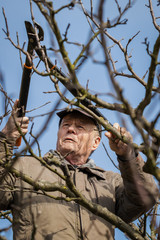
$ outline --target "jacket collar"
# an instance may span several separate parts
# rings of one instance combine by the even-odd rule
[[[91,174],[96,176],[104,180],[106,179],[104,174],[105,170],[101,168],[96,166],[93,159],[88,159],[88,161],[84,164],[80,166],[75,166],[71,164],[66,160],[65,159],[61,161],[62,163],[67,165],[69,169],[76,170],[74,169],[78,169],[84,172],[86,172],[91,173]],[[50,150],[49,153],[45,154],[45,156],[46,158],[48,154],[53,154],[53,155],[58,157],[59,158],[58,154],[53,150]]]

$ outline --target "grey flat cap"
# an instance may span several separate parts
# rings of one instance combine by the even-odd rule
[[[58,115],[60,119],[59,126],[61,122],[64,117],[69,114],[74,112],[78,112],[88,117],[93,121],[97,128],[100,136],[101,138],[101,133],[102,129],[100,124],[94,119],[94,117],[83,110],[79,108],[75,108],[69,109],[67,108],[59,112],[57,112],[57,116]]]

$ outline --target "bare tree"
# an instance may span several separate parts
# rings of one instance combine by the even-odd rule
[[[125,30],[128,25],[128,15],[134,5],[139,4],[138,2],[129,0],[122,3],[116,0],[112,3],[102,0],[97,2],[91,1],[87,3],[81,0],[77,1],[73,0],[64,4],[51,2],[44,0],[30,0],[30,11],[37,42],[33,58],[25,49],[25,45],[21,46],[18,41],[14,43],[11,36],[7,21],[7,17],[4,10],[5,27],[4,32],[7,38],[11,43],[21,53],[33,59],[33,72],[43,77],[49,77],[54,86],[55,92],[61,98],[54,105],[53,110],[47,115],[48,117],[43,127],[35,137],[31,129],[30,134],[33,139],[29,141],[23,136],[26,146],[20,151],[15,153],[12,160],[5,166],[8,171],[21,178],[34,187],[34,191],[38,191],[42,194],[56,198],[48,193],[58,191],[63,192],[65,201],[74,201],[86,208],[92,212],[108,221],[125,233],[132,239],[160,239],[160,234],[157,219],[159,211],[158,204],[151,211],[140,218],[137,225],[131,224],[127,224],[103,207],[87,200],[76,188],[74,184],[71,180],[69,171],[67,167],[62,165],[55,157],[51,156],[51,162],[61,170],[58,171],[53,168],[42,158],[38,141],[55,111],[58,107],[61,101],[67,103],[68,107],[77,106],[85,110],[90,114],[103,126],[104,130],[111,131],[118,138],[125,143],[129,143],[128,139],[121,136],[107,119],[103,117],[97,109],[105,113],[105,110],[115,111],[121,119],[127,125],[126,120],[130,122],[134,131],[141,137],[141,144],[132,143],[135,150],[142,152],[146,159],[144,171],[153,175],[159,183],[160,179],[160,170],[158,165],[160,141],[160,133],[159,129],[160,117],[159,99],[160,87],[159,57],[160,41],[160,35],[159,16],[156,16],[154,7],[159,8],[159,0],[155,6],[150,0],[143,7],[148,10],[153,27],[157,33],[157,38],[151,48],[147,35],[140,47],[146,48],[146,58],[148,58],[149,65],[142,76],[136,73],[134,66],[134,62],[136,58],[134,55],[134,44],[137,40],[141,29],[135,33],[131,31],[131,36],[127,39],[123,39],[123,32],[121,37],[115,32],[118,28]],[[41,183],[33,181],[30,177],[22,174],[12,167],[18,156],[27,151],[50,170],[57,174],[65,181],[65,185],[49,183]],[[65,30],[61,30],[58,20],[59,16],[63,16],[64,12],[76,11],[80,11],[88,27],[85,33],[87,40],[86,42],[80,42],[72,36],[72,23],[67,22]],[[109,92],[99,92],[94,88],[93,75],[90,76],[90,81],[84,81],[79,77],[84,70],[86,63],[91,61],[97,68],[102,69],[106,75],[106,82],[112,90],[112,94]],[[42,46],[39,37],[36,21],[32,4],[36,4],[49,26],[51,38],[51,46]],[[136,106],[130,102],[129,98],[125,92],[124,81],[129,89],[129,81],[135,82],[137,87],[143,88],[143,95]],[[1,76],[1,92],[5,99],[4,113],[0,115],[2,120],[8,113],[8,106],[12,106],[12,99],[8,97],[7,93],[3,86],[4,81]],[[115,15],[111,17],[107,16],[107,7],[113,3],[115,11]],[[13,221],[9,216],[10,212],[0,212],[0,218],[8,218],[11,223]],[[39,155],[34,154],[32,147],[36,141],[39,151]],[[150,230],[148,233],[146,229],[148,218],[150,222]],[[97,55],[97,51],[101,51],[101,60]],[[99,78],[98,80],[103,89],[103,84]],[[58,65],[60,61],[63,70]],[[0,231],[5,231],[8,229],[0,229]],[[56,62],[52,61],[53,55]],[[75,55],[71,54],[75,49]],[[66,91],[62,91],[64,85]],[[153,112],[153,105],[156,106]],[[47,29],[44,33],[48,33]]]

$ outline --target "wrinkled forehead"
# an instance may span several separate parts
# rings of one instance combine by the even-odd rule
[[[77,121],[75,122],[80,123],[87,126],[87,125],[91,125],[96,126],[94,122],[91,118],[88,117],[83,114],[82,114],[79,112],[71,112],[73,113],[68,113],[67,115],[62,118],[64,119],[62,119],[60,124],[64,122],[70,121],[70,122],[74,121],[72,122]]]

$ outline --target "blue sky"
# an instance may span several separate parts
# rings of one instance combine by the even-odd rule
[[[128,40],[139,31],[140,32],[130,45],[129,50],[132,54],[132,65],[136,73],[141,77],[144,75],[150,63],[150,59],[147,54],[145,47],[142,43],[147,36],[150,43],[150,49],[152,50],[155,41],[158,35],[157,31],[153,27],[153,25],[149,10],[145,5],[149,1],[137,1],[135,4],[125,16],[129,19],[128,24],[117,27],[112,30],[107,31],[120,41],[123,37],[122,44],[124,47]],[[5,39],[5,35],[2,30],[5,26],[2,11],[0,13],[0,46],[1,50],[0,59],[0,71],[3,73],[5,81],[5,89],[9,95],[15,100],[19,95],[20,84],[21,80],[22,70],[20,63],[18,51],[13,47],[9,41]],[[0,0],[0,8],[4,7],[8,22],[11,38],[16,43],[16,32],[18,32],[20,44],[23,45],[23,41],[27,41],[27,37],[25,28],[24,21],[31,21],[29,1],[15,0]],[[44,92],[53,91],[54,87],[49,78],[43,78],[34,74],[32,78],[27,109],[37,108],[45,103],[51,102],[44,107],[28,114],[34,116],[52,110],[57,98],[56,94],[44,94]],[[81,11],[78,7],[76,10],[65,10],[57,16],[57,20],[62,33],[64,33],[69,22],[70,24],[70,30],[68,34],[69,41],[75,41],[85,44],[89,35],[89,28],[85,16],[84,18]],[[108,77],[106,69],[100,64],[96,65],[90,60],[79,70],[77,75],[80,80],[81,84],[86,85],[89,80],[89,87],[93,92],[112,93],[114,92]],[[125,79],[119,76],[118,80],[124,91],[125,96],[134,108],[144,96],[144,88],[138,83],[131,79]],[[41,150],[43,156],[50,148],[55,149],[57,136],[58,122],[58,118],[55,114],[50,122],[46,127],[46,131],[40,139]],[[93,157],[97,165],[108,170],[117,171],[108,158],[101,144],[98,150],[94,153]],[[35,19],[45,30],[45,35],[44,44],[49,48],[51,44],[50,38],[55,41],[55,37],[51,33],[46,22],[35,5],[33,3],[33,8]],[[124,59],[118,48],[119,47],[113,47],[112,52],[115,60],[119,61],[116,63],[117,69],[124,67]],[[117,15],[116,9],[112,1],[106,1],[105,10],[105,15],[106,19]],[[103,110],[103,114],[108,118],[110,122],[122,122],[120,115],[111,111]],[[80,48],[68,44],[67,49],[71,61],[74,61],[80,49]],[[36,118],[33,130],[35,135],[40,129],[45,123],[45,118],[39,117]],[[94,57],[102,61],[103,55],[96,41],[93,47]],[[128,118],[125,117],[126,123],[129,129],[134,135],[134,141],[141,142],[141,140],[134,130]],[[58,65],[66,73],[66,69],[60,57],[52,53],[50,56],[53,62],[57,59]],[[115,154],[110,151],[108,147],[108,140],[103,136],[103,141],[108,149],[112,158],[116,159]],[[55,8],[60,7],[60,4],[66,2],[63,0],[54,0]],[[111,103],[114,100],[106,95],[102,97]],[[159,10],[154,0],[154,8],[157,15]],[[3,100],[1,95],[0,107],[2,111]],[[158,104],[154,104],[154,111],[158,110]],[[148,118],[152,119],[152,114],[146,113]],[[5,119],[2,123],[1,128],[5,125]],[[34,146],[34,151],[37,152],[37,146]],[[67,105],[62,104],[60,107],[61,108]],[[123,4],[127,1],[119,1]],[[92,2],[96,5],[96,1]],[[108,42],[112,45],[113,43]]]

